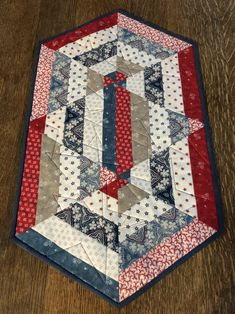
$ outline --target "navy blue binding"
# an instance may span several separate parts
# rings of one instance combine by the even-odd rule
[[[130,303],[164,277],[174,269],[220,236],[224,231],[224,222],[222,210],[222,202],[217,173],[211,134],[205,96],[203,87],[198,47],[197,43],[193,40],[169,31],[157,25],[128,13],[121,9],[116,9],[112,11],[89,21],[79,26],[38,42],[35,48],[35,55],[33,75],[33,80],[31,86],[28,111],[26,116],[26,120],[24,128],[23,143],[23,149],[20,163],[15,206],[14,207],[14,214],[11,233],[12,240],[25,249],[62,272],[66,275],[87,287],[113,305],[119,308],[124,306]],[[207,240],[177,261],[145,286],[135,293],[120,303],[114,301],[93,287],[73,275],[64,269],[18,239],[15,235],[18,207],[20,196],[20,191],[24,167],[24,163],[26,150],[26,143],[29,123],[32,107],[34,84],[36,79],[37,67],[41,44],[68,33],[92,22],[96,20],[110,15],[117,12],[127,16],[158,30],[165,32],[167,34],[187,42],[193,46],[194,55],[195,59],[198,85],[202,104],[203,116],[203,120],[205,127],[209,155],[215,193],[218,219],[219,221],[219,230]]]

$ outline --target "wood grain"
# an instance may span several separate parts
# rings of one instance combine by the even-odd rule
[[[0,314],[71,314],[113,313],[130,314],[135,313],[146,314],[197,313],[201,314],[235,313],[235,274],[234,267],[235,249],[234,245],[235,213],[234,166],[235,162],[234,149],[235,144],[234,97],[233,91],[234,83],[234,0],[130,0],[122,1],[66,0],[0,0],[0,32],[1,36],[0,51],[0,92],[1,96],[0,115],[0,238]],[[121,8],[180,34],[193,38],[199,43],[203,78],[207,97],[209,116],[222,194],[226,231],[223,236],[183,264],[127,307],[120,310],[114,308],[103,300],[55,270],[9,241],[20,156],[22,148],[23,127],[28,106],[28,94],[32,75],[33,53],[36,41],[73,27],[115,8]]]

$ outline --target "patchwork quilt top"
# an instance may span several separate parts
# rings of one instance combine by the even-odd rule
[[[25,154],[22,160],[22,177],[20,181],[19,196],[14,238],[19,243],[102,295],[115,305],[124,305],[151,285],[191,253],[196,251],[219,234],[221,227],[218,216],[218,191],[209,141],[208,126],[198,67],[197,49],[194,43],[149,24],[118,10],[66,33],[44,41],[39,44],[30,116],[27,126],[27,135],[25,141]]]

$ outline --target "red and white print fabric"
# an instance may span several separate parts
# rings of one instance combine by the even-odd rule
[[[41,117],[42,116],[46,116],[48,103],[49,95],[51,80],[52,65],[54,60],[54,51],[42,45],[40,50],[40,54],[39,58],[36,78],[34,90],[34,95],[32,109],[32,113],[30,119],[33,120]]]

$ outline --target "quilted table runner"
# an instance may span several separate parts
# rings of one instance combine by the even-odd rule
[[[14,230],[14,239],[21,245],[93,290],[117,306],[125,305],[181,262],[197,251],[220,234],[222,226],[218,185],[217,185],[206,110],[201,83],[197,47],[195,43],[128,14],[119,9],[72,30],[43,41],[38,44],[31,104],[27,122]]]

